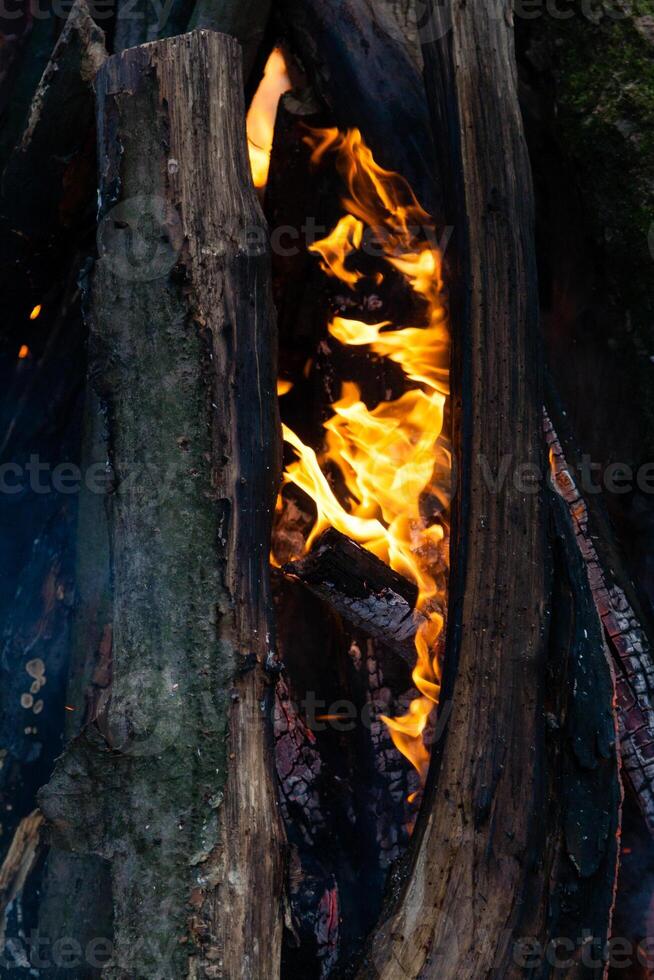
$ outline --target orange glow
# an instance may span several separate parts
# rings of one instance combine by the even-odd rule
[[[31,311],[29,319],[32,321],[36,320],[39,316],[42,310],[42,305],[38,304]]]
[[[410,760],[425,781],[430,757],[424,734],[440,693],[440,660],[445,621],[449,550],[448,527],[442,515],[428,519],[423,514],[420,501],[428,494],[448,506],[452,456],[443,429],[446,402],[449,394],[449,335],[442,272],[442,256],[421,234],[432,223],[403,178],[378,166],[356,129],[344,134],[335,129],[315,131],[307,138],[315,165],[332,153],[348,189],[343,204],[347,212],[330,235],[310,248],[321,257],[322,269],[353,289],[362,278],[352,262],[367,227],[382,246],[385,261],[396,269],[423,302],[427,317],[418,324],[385,322],[372,324],[336,316],[328,326],[329,334],[344,345],[364,346],[402,367],[407,388],[401,396],[368,409],[355,382],[346,382],[326,424],[324,449],[317,454],[284,425],[284,438],[298,456],[287,468],[283,480],[302,488],[315,502],[318,517],[306,544],[307,550],[320,532],[331,526],[357,541],[419,586],[418,609],[428,616],[416,635],[416,662],[412,679],[419,693],[402,718],[384,718],[396,747]],[[326,462],[340,470],[348,495],[347,508],[337,497],[323,471]]]
[[[247,118],[247,127],[248,147],[253,180],[256,188],[264,188],[267,183],[277,107],[282,94],[290,89],[291,85],[284,56],[280,49],[274,49],[267,62],[263,78],[252,101]]]
[[[290,380],[280,379],[277,382],[277,394],[279,398],[283,396],[292,390],[293,384]]]
[[[27,345],[23,344],[20,348],[18,354],[19,359],[24,359],[28,357],[30,353],[30,349]]]

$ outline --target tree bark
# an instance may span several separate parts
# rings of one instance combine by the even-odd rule
[[[101,247],[89,298],[93,380],[107,416],[112,491],[108,499],[112,568],[112,672],[110,696],[65,753],[40,799],[62,845],[111,860],[115,927],[114,956],[108,977],[191,975],[243,977],[278,975],[281,932],[281,836],[272,771],[269,686],[265,667],[273,649],[268,554],[272,509],[279,468],[279,436],[275,394],[275,333],[261,215],[250,180],[245,141],[240,52],[236,41],[208,31],[197,32],[130,50],[107,61],[97,81],[101,206]]]
[[[432,777],[439,789],[424,804],[410,880],[372,940],[369,960],[361,975],[385,978],[506,976],[539,809],[538,773],[544,760],[540,701],[545,658],[546,562],[544,513],[541,493],[519,493],[510,479],[494,490],[486,472],[497,474],[504,454],[543,473],[543,450],[540,431],[541,385],[538,364],[538,299],[534,250],[532,187],[517,97],[513,42],[508,3],[492,11],[487,3],[454,3],[446,9],[431,5],[432,43],[423,43],[436,138],[455,240],[448,258],[452,305],[454,442],[460,465],[459,493],[455,504],[448,643],[441,706],[453,700],[446,738],[433,752]]]

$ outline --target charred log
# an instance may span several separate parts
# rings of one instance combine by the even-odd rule
[[[248,235],[262,220],[249,177],[245,140],[240,53],[236,41],[207,31],[130,50],[108,61],[97,82],[103,240],[89,298],[93,379],[108,420],[108,450],[112,473],[109,518],[112,565],[112,664],[110,697],[68,749],[41,797],[44,812],[57,831],[57,844],[110,859],[115,920],[114,975],[186,974],[190,962],[207,975],[272,976],[278,971],[281,932],[280,875],[281,845],[273,787],[268,726],[271,691],[265,673],[272,633],[267,555],[278,452],[275,394],[274,320],[269,300],[266,251],[248,249]],[[129,251],[137,234],[145,251]]]
[[[421,203],[432,214],[438,213],[435,183],[432,178],[434,154],[423,84],[419,69],[388,10],[370,0],[277,0],[276,7],[284,34],[288,37],[291,49],[305,69],[315,89],[332,112],[336,124],[341,128],[359,127],[376,159],[387,168],[399,172],[408,180]]]
[[[329,529],[316,542],[311,551],[305,558],[286,564],[282,570],[303,582],[317,595],[326,601],[354,626],[392,647],[412,665],[415,660],[414,637],[424,616],[415,610],[418,593],[417,587],[372,554],[334,529]]]

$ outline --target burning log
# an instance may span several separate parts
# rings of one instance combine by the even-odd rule
[[[267,253],[248,248],[248,235],[263,222],[248,173],[239,47],[232,39],[206,31],[132,49],[107,61],[97,80],[103,243],[89,298],[93,380],[108,418],[108,451],[113,481],[109,514],[112,566],[112,670],[110,699],[68,748],[41,796],[44,813],[56,829],[58,844],[111,859],[116,968],[130,974],[186,973],[190,965],[208,976],[275,976],[279,969],[281,929],[281,847],[268,730],[271,691],[266,676],[272,633],[267,555],[279,446],[275,397],[274,317],[270,306]]]
[[[442,173],[456,239],[448,261],[452,319],[454,391],[467,394],[467,410],[455,404],[455,451],[462,464],[460,491],[455,501],[449,628],[441,704],[454,700],[446,737],[437,747],[431,770],[442,790],[427,797],[410,879],[371,940],[370,959],[361,976],[398,977],[400,966],[406,976],[474,978],[495,971],[504,974],[511,940],[506,925],[513,922],[522,898],[537,804],[534,746],[542,753],[537,695],[546,652],[540,621],[546,603],[544,515],[538,494],[519,494],[511,484],[494,493],[484,476],[479,460],[497,461],[505,454],[541,470],[540,411],[541,402],[537,338],[538,308],[530,173],[517,96],[512,34],[508,18],[498,17],[485,4],[446,6],[427,5],[435,27],[446,10],[452,21],[425,48],[427,87],[437,128]]]
[[[649,831],[654,835],[654,662],[648,638],[624,591],[610,577],[604,568],[590,532],[588,508],[576,485],[557,434],[547,413],[544,419],[546,437],[551,453],[553,482],[557,493],[567,506],[574,529],[576,543],[583,560],[596,608],[605,630],[607,643],[615,662],[618,719],[623,770],[632,786]]]
[[[415,661],[415,633],[427,617],[415,608],[418,595],[418,588],[367,550],[332,528],[322,534],[306,557],[283,566],[284,572],[300,580],[318,596],[326,601],[350,623],[394,649],[412,666]]]
[[[384,166],[403,175],[410,183],[417,197],[428,211],[434,214],[435,187],[432,179],[434,151],[421,73],[387,8],[370,0],[276,0],[282,28],[317,92],[331,111],[339,128],[359,127],[377,160]]]

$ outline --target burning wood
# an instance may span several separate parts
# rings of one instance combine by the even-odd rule
[[[419,593],[418,586],[391,569],[373,554],[334,529],[329,529],[317,539],[310,553],[305,558],[283,565],[284,572],[297,578],[319,596],[327,601],[349,622],[392,647],[413,666],[416,658],[415,637],[420,627],[427,623],[427,616],[415,608]]]
[[[601,562],[591,536],[587,506],[577,487],[556,432],[546,411],[544,411],[544,428],[549,448],[554,487],[568,507],[575,530],[578,547],[583,558],[596,607],[604,627],[609,648],[614,658],[616,671],[616,696],[623,770],[632,785],[649,830],[654,835],[654,662],[648,639],[624,592],[611,579]]]

